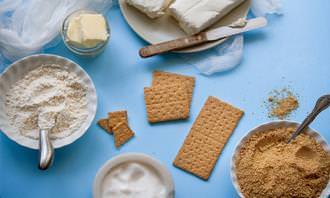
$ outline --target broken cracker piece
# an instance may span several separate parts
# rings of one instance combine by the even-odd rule
[[[190,110],[189,97],[186,86],[182,84],[172,84],[168,85],[163,86],[163,85],[156,86],[149,88],[144,88],[144,97],[147,111],[148,121],[152,123],[166,121],[184,119],[188,119]]]
[[[128,123],[127,112],[128,111],[116,111],[112,112],[109,112],[108,115],[108,126],[110,131],[112,132],[114,127],[118,124],[122,122]]]
[[[108,125],[108,119],[101,119],[97,122],[100,127],[109,133],[111,133],[111,132]]]
[[[115,146],[118,148],[124,144],[130,139],[134,136],[134,132],[131,130],[126,122],[122,122],[118,124],[113,128],[115,144]]]

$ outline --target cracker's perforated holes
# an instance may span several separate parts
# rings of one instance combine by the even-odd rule
[[[190,98],[187,91],[187,87],[183,84],[173,84],[169,85],[161,86],[159,85],[144,89],[146,107],[148,116],[148,122],[157,122],[173,120],[181,119],[185,119],[189,117],[189,104]]]
[[[231,134],[235,128],[243,113],[242,111],[228,104],[221,101],[214,97],[209,97],[194,123],[189,133],[174,162],[174,165],[204,179],[208,179],[221,152]],[[189,167],[187,164],[189,161]]]
[[[153,71],[153,77],[152,86],[163,85],[161,86],[174,84],[178,83],[180,84],[184,84],[187,86],[189,97],[190,95],[190,103],[191,101],[192,95],[195,84],[195,78],[193,77],[183,75],[172,73],[159,71],[155,71],[154,73]]]

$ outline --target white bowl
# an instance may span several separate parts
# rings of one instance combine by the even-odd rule
[[[76,131],[70,135],[66,137],[53,140],[52,143],[54,148],[59,148],[69,144],[73,142],[83,135],[87,130],[91,124],[94,118],[96,113],[97,103],[97,97],[94,85],[92,81],[86,72],[77,64],[70,60],[60,56],[44,54],[39,54],[26,57],[17,61],[12,64],[1,74],[0,79],[0,128],[7,137],[19,144],[26,147],[33,149],[39,149],[39,141],[34,139],[23,136],[12,127],[9,122],[6,114],[5,107],[5,97],[7,92],[14,83],[21,79],[29,72],[35,69],[43,64],[57,64],[67,68],[67,70],[74,73],[81,79],[88,90],[88,107],[88,116],[86,120],[82,126]]]
[[[240,197],[244,198],[239,186],[236,175],[236,171],[235,162],[240,149],[241,149],[243,144],[254,134],[263,131],[275,128],[284,127],[297,127],[301,124],[297,122],[287,121],[275,121],[271,122],[265,123],[253,129],[246,135],[241,139],[236,147],[236,148],[232,157],[231,166],[231,176],[232,182],[236,190]],[[330,148],[325,139],[314,130],[310,128],[306,128],[306,132],[315,138],[317,142],[319,142],[323,147],[326,151],[330,153]],[[325,198],[330,194],[330,183],[329,181],[326,187],[323,191],[320,197]]]
[[[173,198],[174,196],[174,183],[171,175],[167,168],[157,160],[145,154],[139,153],[124,153],[126,154],[121,154],[107,161],[98,171],[95,178],[93,186],[93,197],[96,198],[101,198],[102,196],[102,186],[104,178],[112,168],[113,168],[120,164],[127,162],[139,162],[143,164],[147,165],[155,169],[159,174],[161,178],[166,186],[168,190],[168,197],[166,198]]]

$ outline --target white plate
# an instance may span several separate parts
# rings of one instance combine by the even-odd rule
[[[83,82],[88,89],[88,116],[86,120],[82,126],[76,131],[69,136],[64,138],[52,140],[53,148],[59,148],[69,144],[73,142],[83,135],[87,130],[91,124],[94,118],[96,113],[97,103],[97,98],[95,89],[94,85],[92,81],[86,72],[77,64],[68,59],[59,56],[43,54],[39,54],[26,57],[13,63],[1,74],[0,79],[0,128],[4,133],[8,137],[12,140],[21,145],[33,149],[39,149],[39,142],[40,141],[23,136],[12,127],[9,122],[6,114],[5,107],[5,97],[7,92],[14,83],[21,79],[29,72],[35,69],[43,64],[57,64],[65,67],[71,72],[75,73]]]
[[[128,5],[125,0],[119,0],[121,11],[130,27],[143,39],[148,43],[153,44],[165,41],[176,39],[181,37],[186,36],[186,33],[181,29],[177,23],[172,17],[167,14],[166,15],[156,19],[151,19],[133,7]],[[240,18],[246,18],[250,5],[250,0],[247,0],[241,4],[227,15],[218,21],[218,22],[209,28],[214,28],[228,25],[234,22]],[[220,40],[214,41],[177,51],[177,52],[186,53],[196,52],[205,50],[220,44],[226,40],[222,39]]]
[[[174,196],[174,183],[171,175],[167,168],[157,160],[145,154],[139,153],[124,153],[126,154],[121,154],[111,159],[104,164],[98,171],[95,177],[95,178],[93,186],[93,198],[101,198],[102,196],[102,186],[104,178],[108,173],[111,169],[119,165],[120,164],[127,162],[138,162],[149,166],[155,169],[159,174],[162,180],[166,186],[168,190],[168,197],[166,198],[173,198]]]
[[[236,148],[232,157],[231,166],[231,179],[234,186],[237,192],[241,198],[244,198],[239,186],[236,175],[236,171],[235,162],[237,158],[237,156],[242,146],[253,134],[271,129],[277,128],[280,127],[297,127],[301,124],[297,122],[285,121],[275,121],[271,122],[260,125],[252,130],[240,140]],[[325,139],[318,133],[314,130],[310,128],[306,128],[306,132],[315,138],[317,142],[319,142],[328,153],[330,153],[330,148]],[[323,191],[320,197],[322,198],[326,198],[330,193],[330,183],[329,181],[327,186]]]

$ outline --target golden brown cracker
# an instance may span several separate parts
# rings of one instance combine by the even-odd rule
[[[195,121],[191,129],[191,132],[197,132],[210,137],[215,140],[224,145],[227,141],[231,134],[233,132],[244,113],[243,111],[233,106],[214,97],[210,96],[207,100]]]
[[[172,120],[185,119],[189,117],[189,111],[190,113],[189,104],[189,98],[187,90],[185,85],[179,84],[174,84],[170,85],[161,86],[163,85],[156,86],[149,88],[144,88],[144,97],[147,111],[148,121],[152,123]]]
[[[211,96],[207,100],[195,121],[184,143],[174,161],[174,165],[206,180],[208,179],[212,171],[219,156],[230,136],[236,127],[239,121],[243,115],[243,111],[216,98]]]
[[[100,127],[110,133],[111,133],[111,132],[108,125],[108,119],[107,118],[105,119],[101,119],[97,122]]]
[[[118,148],[124,144],[130,139],[134,136],[134,132],[131,130],[126,122],[122,122],[118,124],[113,128],[115,144],[115,146]]]
[[[177,74],[168,72],[158,71],[154,71],[153,74],[152,86],[163,85],[180,84],[184,83],[187,87],[189,98],[190,98],[189,103],[190,103],[192,99],[193,91],[195,84],[195,79],[194,77]]]
[[[118,124],[122,122],[128,123],[127,112],[128,111],[116,111],[112,112],[109,112],[108,115],[108,120],[109,118],[108,124],[110,131],[113,131],[113,128]]]
[[[184,143],[175,159],[173,164],[178,167],[195,175],[205,180],[208,179],[216,163],[221,149],[218,142],[209,137],[196,133],[192,134],[188,134],[190,135],[185,139]]]

